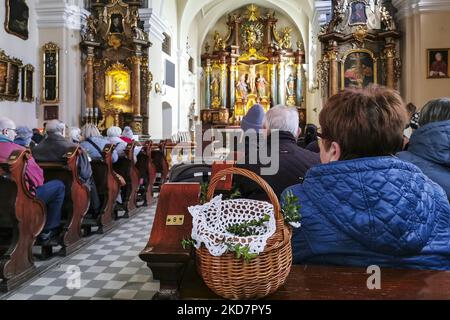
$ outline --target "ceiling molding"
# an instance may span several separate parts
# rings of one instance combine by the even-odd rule
[[[399,18],[402,18],[421,13],[425,13],[446,11],[450,11],[450,0],[393,0],[394,6],[399,10],[398,15]]]

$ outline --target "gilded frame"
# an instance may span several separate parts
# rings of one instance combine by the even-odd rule
[[[59,50],[60,50],[59,46],[52,42],[49,42],[43,46],[42,61],[42,93],[41,97],[42,103],[59,103]],[[50,79],[55,78],[55,99],[47,99],[46,90],[47,90],[46,85],[46,79]],[[54,65],[55,63],[55,75],[48,75],[47,64],[47,55],[49,55],[54,53],[55,57]]]
[[[22,65],[22,61],[16,58],[11,57],[5,54],[4,50],[0,50],[0,64],[1,68],[0,70],[1,74],[0,75],[3,79],[2,87],[0,87],[0,101],[4,100],[13,101],[18,101],[19,97],[19,83],[20,73]]]
[[[341,60],[341,89],[344,90],[346,89],[345,82],[345,70],[346,72],[345,64],[349,56],[354,53],[364,53],[369,54],[372,59],[373,65],[373,80],[374,78],[373,84],[378,84],[378,64],[377,59],[373,52],[367,49],[353,49],[346,52],[345,52]]]
[[[448,48],[439,48],[435,49],[427,49],[427,53],[426,58],[427,59],[426,64],[426,78],[429,79],[446,79],[450,78],[450,49]],[[444,61],[447,65],[447,74],[444,76],[436,75],[438,76],[431,75],[431,67],[433,63],[431,63],[431,59],[433,54],[435,55],[438,53],[443,53],[445,52],[447,56],[442,58],[446,58],[446,61]]]
[[[22,96],[22,101],[27,102],[32,102],[34,99],[34,67],[30,64],[28,64],[22,67],[21,89],[22,88],[21,92]]]
[[[28,40],[29,36],[29,18],[28,16],[26,25],[27,24],[25,33],[20,33],[10,29],[11,15],[11,6],[10,2],[13,1],[17,1],[15,0],[5,0],[5,18],[4,27],[7,33],[12,34],[24,40]],[[23,4],[24,4],[29,15],[29,8],[24,0],[23,0]]]

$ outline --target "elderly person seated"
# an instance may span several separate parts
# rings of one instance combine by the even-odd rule
[[[97,127],[93,124],[87,124],[81,128],[81,135],[83,139],[81,143],[82,148],[87,152],[91,159],[101,159],[103,150],[107,144],[111,144],[107,139],[103,137]],[[114,150],[112,155],[112,159],[113,163],[117,162],[118,158],[118,154],[116,150]]]
[[[134,141],[134,134],[132,130],[129,126],[125,126],[122,133],[121,139],[127,143],[130,143]]]
[[[26,168],[26,172],[28,187],[31,193],[37,195],[35,196],[46,204],[46,222],[43,230],[38,239],[38,243],[44,245],[57,237],[60,233],[61,215],[61,209],[63,204],[65,193],[65,188],[64,183],[58,180],[54,180],[44,184],[43,171],[36,163],[32,156],[28,161]],[[23,146],[13,143],[15,136],[15,125],[13,121],[7,118],[0,118],[0,162],[6,162],[13,151],[20,150],[24,150]]]
[[[263,177],[272,187],[279,198],[281,194],[287,187],[300,183],[308,170],[312,167],[320,163],[319,155],[301,148],[297,144],[297,140],[301,132],[299,125],[299,115],[296,108],[284,106],[276,106],[268,111],[265,116],[263,124],[263,128],[268,136],[266,141],[260,141],[260,147],[262,147],[261,143],[267,144],[267,150],[271,164],[266,164],[260,157],[255,163],[251,163],[253,158],[249,149],[250,155],[247,163],[243,164],[238,163],[238,167],[244,168],[252,171]],[[236,184],[243,197],[252,199],[263,200],[267,200],[267,195],[263,192],[259,186],[246,178],[236,177]],[[276,168],[275,172],[264,172],[271,166]]]
[[[398,154],[398,158],[412,163],[419,167],[430,179],[442,186],[450,200],[450,99],[445,98],[430,101],[422,110],[419,120],[419,124],[420,128],[413,133],[409,142],[409,150]]]
[[[125,156],[125,150],[127,146],[127,143],[123,140],[120,137],[122,133],[122,129],[120,127],[112,126],[107,131],[107,138],[111,144],[115,145],[116,150],[119,156]]]
[[[382,267],[422,269],[450,270],[450,206],[444,191],[418,168],[393,156],[402,149],[404,128],[408,120],[405,104],[397,92],[383,87],[370,87],[366,89],[346,90],[330,98],[320,114],[320,156],[323,164],[312,168],[308,173],[303,183],[289,188],[285,194],[293,193],[299,200],[302,227],[294,231],[292,239],[294,263],[364,267],[375,265]]]
[[[78,144],[81,142],[81,132],[80,128],[76,127],[71,127],[68,129],[68,133],[67,137],[68,141],[73,143]]]
[[[64,123],[58,120],[52,120],[46,123],[46,130],[47,136],[43,141],[32,150],[34,158],[39,162],[61,162],[65,154],[70,151],[73,147],[77,147],[77,144],[70,142],[65,139],[65,129],[66,127]],[[77,162],[80,180],[90,188],[90,195],[91,199],[90,208],[91,212],[98,213],[100,206],[100,202],[92,175],[92,170],[89,159],[85,151],[83,151],[78,159],[78,164]]]
[[[14,143],[27,148],[32,148],[36,145],[32,140],[33,132],[28,127],[24,126],[18,126],[15,132],[16,134],[16,138],[14,139]]]

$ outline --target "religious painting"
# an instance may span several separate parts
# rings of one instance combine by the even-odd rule
[[[448,78],[450,74],[449,67],[449,55],[450,49],[429,49],[427,56],[427,78],[431,79]]]
[[[8,62],[4,61],[0,61],[0,94],[5,94],[6,92],[7,76]]]
[[[211,106],[214,108],[219,108],[222,106],[221,97],[221,85],[222,87],[221,78],[221,70],[219,65],[214,65],[212,69],[210,86],[210,90],[212,101]]]
[[[357,1],[359,2],[354,2],[350,4],[351,9],[350,20],[349,24],[352,25],[366,24],[368,19],[366,12],[366,3],[362,2]]]
[[[110,27],[109,32],[112,33],[119,33],[119,34],[124,32],[123,20],[123,16],[120,14],[112,14],[110,18]]]
[[[43,83],[42,91],[43,89],[42,95],[43,103],[53,103],[58,102],[59,96],[59,47],[55,44],[50,42],[43,46],[43,78],[42,85]]]
[[[33,97],[33,80],[34,68],[32,65],[28,64],[22,68],[22,82],[21,80],[22,88],[22,101],[27,102],[32,102],[34,98]]]
[[[124,65],[120,63],[116,63],[109,67],[105,73],[105,101],[129,101],[131,97],[131,85],[130,70]]]
[[[19,93],[19,85],[18,87],[19,81],[19,75],[20,67],[19,65],[10,63],[9,66],[8,74],[7,87],[7,91],[9,95],[13,96],[18,97]]]
[[[26,0],[5,0],[6,4],[5,30],[9,33],[17,36],[25,40],[27,40],[29,36],[28,25],[29,13],[29,9],[25,1]]]
[[[285,72],[285,76],[286,100],[286,104],[289,106],[293,106],[297,103],[295,103],[296,93],[296,87],[297,75],[295,63],[291,62],[286,65]]]
[[[49,106],[44,106],[44,121],[54,120],[59,118],[59,106],[55,105],[47,105]]]
[[[360,50],[352,50],[344,55],[342,66],[341,74],[342,78],[342,89],[349,88],[364,88],[371,84],[377,84],[377,63],[373,53],[368,50],[362,49]]]

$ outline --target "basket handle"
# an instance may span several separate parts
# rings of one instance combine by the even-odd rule
[[[210,201],[213,197],[216,186],[221,179],[226,176],[230,174],[235,174],[247,177],[257,183],[267,194],[271,203],[274,207],[274,211],[275,219],[280,222],[281,221],[284,225],[284,220],[280,212],[280,205],[277,197],[273,190],[267,182],[258,175],[251,171],[244,169],[235,167],[231,167],[220,171],[212,177],[210,184],[208,188],[207,196],[207,200]]]

